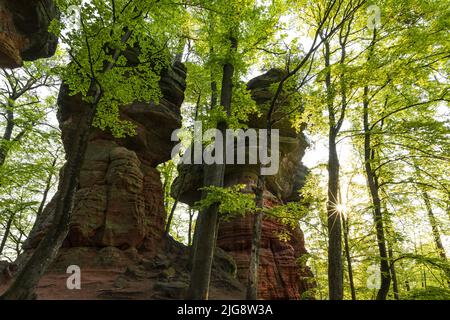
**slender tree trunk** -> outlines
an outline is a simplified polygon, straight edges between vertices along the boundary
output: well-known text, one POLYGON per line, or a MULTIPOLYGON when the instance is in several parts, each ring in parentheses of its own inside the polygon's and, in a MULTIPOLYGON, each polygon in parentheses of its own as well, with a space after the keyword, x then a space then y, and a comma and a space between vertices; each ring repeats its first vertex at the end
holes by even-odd
POLYGON ((339 172, 340 168, 336 144, 336 139, 338 131, 336 127, 336 121, 334 109, 334 95, 332 87, 330 64, 330 57, 331 55, 329 41, 324 41, 325 52, 324 57, 326 70, 325 79, 327 98, 327 102, 329 122, 329 132, 328 137, 329 143, 328 166, 328 181, 327 204, 328 249, 328 274, 329 296, 329 300, 343 300, 343 276, 342 253, 342 238, 341 213, 339 210, 339 172))
MULTIPOLYGON (((218 215, 218 204, 215 204, 201 211, 198 215, 202 215, 200 228, 197 237, 195 248, 196 249, 193 255, 193 262, 189 287, 187 295, 188 299, 201 300, 208 300, 212 262, 215 248, 216 230, 218 215)), ((204 175, 204 182, 209 184, 214 183, 215 186, 223 187, 223 179, 224 171, 221 167, 221 165, 211 165, 205 166, 204 175)))
POLYGON ((175 199, 174 204, 173 204, 169 215, 168 220, 165 227, 165 231, 164 233, 166 237, 170 232, 170 229, 174 214, 176 210, 178 203, 178 199, 175 199))
POLYGON ((405 288, 408 293, 410 290, 410 285, 408 280, 405 280, 405 288))
POLYGON ((422 275, 422 286, 425 290, 427 287, 427 279, 426 272, 423 268, 422 275))
POLYGON ((6 227, 4 232, 2 241, 0 245, 0 256, 2 255, 3 251, 10 233, 12 223, 14 219, 15 214, 13 213, 11 213, 8 219, 6 227))
MULTIPOLYGON (((197 300, 207 300, 209 295, 209 288, 212 264, 215 248, 216 232, 218 220, 218 203, 200 211, 198 216, 202 216, 199 231, 195 245, 193 256, 193 262, 190 280, 190 284, 187 293, 187 298, 197 300)), ((221 103, 229 117, 231 114, 232 82, 233 82, 234 66, 231 62, 226 62, 223 67, 223 71, 221 97, 221 103)), ((213 164, 211 165, 204 165, 204 186, 212 186, 223 187, 225 170, 225 164, 213 164)), ((225 138, 226 123, 219 123, 218 128, 222 133, 222 138, 225 138)), ((237 49, 237 40, 231 37, 231 50, 237 49)))
POLYGON ((349 283, 351 291, 352 300, 357 300, 356 296, 356 292, 354 283, 353 270, 351 257, 349 245, 349 226, 348 217, 344 217, 343 220, 343 225, 344 245, 345 255, 347 263, 348 273, 349 279, 349 283))
POLYGON ((394 296, 395 300, 399 300, 400 299, 399 295, 398 282, 396 273, 395 264, 393 263, 394 259, 394 257, 392 247, 389 243, 389 240, 388 243, 388 253, 390 264, 390 272, 392 280, 394 296))
MULTIPOLYGON (((197 246, 198 234, 202 229, 201 225, 202 215, 198 212, 196 221, 196 225, 194 231, 191 248, 189 252, 188 267, 187 265, 188 270, 192 271, 194 256, 197 246)), ((217 105, 217 98, 218 94, 217 85, 216 81, 214 79, 214 75, 212 69, 210 70, 211 90, 211 99, 210 110, 214 109, 217 105)), ((196 108, 195 117, 196 121, 199 113, 199 108, 196 108)), ((214 52, 211 48, 210 53, 214 52)))
MULTIPOLYGON (((422 197, 426 206, 429 222, 431 226, 433 236, 435 244, 437 250, 439 255, 444 262, 447 262, 447 258, 445 250, 442 243, 441 236, 436 218, 433 211, 428 193, 424 190, 422 190, 422 197)), ((446 277, 447 275, 447 284, 450 289, 450 272, 447 272, 446 277)))
MULTIPOLYGON (((175 201, 173 205, 166 224, 165 231, 165 236, 166 236, 170 233, 170 229, 174 214, 182 192, 184 188, 184 185, 186 176, 185 174, 182 178, 176 197, 175 201)), ((199 111, 200 107, 201 98, 201 94, 199 94, 197 100, 196 104, 195 109, 194 121, 197 121, 199 111)), ((192 152, 191 153, 191 159, 193 159, 194 155, 193 147, 193 143, 192 142, 191 148, 192 152)), ((167 181, 165 181, 166 185, 167 181)))
POLYGON ((394 238, 395 240, 394 233, 395 233, 392 224, 389 213, 384 202, 383 207, 385 214, 386 228, 388 237, 387 238, 387 244, 389 261, 390 271, 392 282, 393 291, 395 300, 400 300, 399 293, 398 283, 395 265, 395 260, 393 250, 394 238))
MULTIPOLYGON (((256 204, 256 213, 254 216, 253 233, 251 251, 250 261, 247 285, 246 298, 248 300, 256 300, 258 295, 259 263, 260 252, 261 242, 262 226, 263 214, 262 210, 264 205, 264 199, 265 177, 260 174, 258 176, 256 194, 255 200, 256 204)), ((268 146, 271 145, 269 139, 268 140, 268 146)), ((270 132, 270 129, 267 131, 270 132)))
POLYGON ((422 191, 422 197, 426 206, 427 210, 427 212, 432 231, 433 237, 439 256, 445 261, 447 261, 447 259, 445 249, 442 244, 441 237, 436 218, 433 211, 428 193, 426 191, 422 191))
MULTIPOLYGON (((0 166, 4 166, 3 165, 6 159, 9 147, 8 144, 11 140, 12 135, 14 128, 14 114, 12 110, 7 110, 7 121, 4 133, 1 141, 0 142, 0 166)), ((10 108, 12 107, 9 104, 10 108)))
POLYGON ((447 200, 447 205, 446 210, 449 220, 450 218, 450 195, 447 200))
MULTIPOLYGON (((51 171, 47 179, 41 202, 37 211, 36 216, 39 217, 42 213, 44 209, 45 205, 47 201, 48 194, 51 188, 51 185, 53 177, 53 173, 51 171)), ((55 157, 53 160, 51 167, 52 170, 56 167, 57 160, 58 158, 56 154, 55 157)))
POLYGON ((339 190, 339 165, 336 144, 336 136, 330 131, 329 140, 329 152, 328 171, 329 175, 328 188, 327 215, 328 231, 328 272, 329 294, 330 300, 343 300, 343 277, 342 254, 341 214, 339 210, 338 196, 339 190))
POLYGON ((189 208, 189 217, 188 234, 188 246, 191 246, 192 242, 192 229, 193 219, 195 212, 193 209, 189 208))
POLYGON ((378 178, 372 167, 372 163, 374 159, 374 151, 371 147, 371 134, 369 124, 369 113, 368 109, 369 105, 369 99, 368 97, 369 89, 366 85, 364 89, 363 116, 364 138, 364 162, 367 183, 372 201, 374 214, 374 221, 376 230, 376 234, 380 257, 381 285, 377 294, 377 300, 385 300, 389 291, 390 283, 391 279, 390 274, 389 260, 386 247, 386 240, 384 232, 384 228, 381 202, 379 194, 379 189, 378 178))
POLYGON ((192 272, 194 261, 195 254, 197 250, 197 245, 200 231, 202 230, 202 219, 203 215, 201 215, 199 210, 197 216, 196 223, 195 227, 192 241, 192 245, 189 252, 189 256, 187 268, 192 272))

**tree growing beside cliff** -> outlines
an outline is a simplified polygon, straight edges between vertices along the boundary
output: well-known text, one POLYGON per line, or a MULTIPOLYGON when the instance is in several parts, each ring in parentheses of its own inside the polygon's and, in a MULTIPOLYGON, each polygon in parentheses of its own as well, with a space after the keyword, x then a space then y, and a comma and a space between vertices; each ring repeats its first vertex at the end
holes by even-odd
POLYGON ((96 1, 82 4, 78 1, 59 1, 58 5, 63 12, 67 12, 78 6, 79 15, 78 20, 79 26, 66 34, 62 33, 64 22, 53 21, 52 29, 68 47, 71 63, 61 70, 62 79, 69 88, 71 95, 81 95, 85 104, 85 109, 74 132, 71 132, 70 143, 66 148, 67 159, 59 185, 59 191, 53 221, 53 226, 41 241, 33 254, 16 277, 7 291, 2 295, 2 299, 31 299, 35 297, 35 289, 40 279, 56 256, 61 245, 67 234, 73 205, 73 198, 78 185, 78 179, 87 145, 90 128, 94 125, 104 130, 109 129, 117 138, 133 134, 133 126, 128 122, 119 120, 119 106, 129 104, 135 101, 157 101, 159 97, 159 79, 161 71, 169 65, 168 44, 171 39, 167 36, 166 31, 173 28, 181 21, 180 17, 183 7, 164 1, 123 1, 110 2, 96 1))
MULTIPOLYGON (((275 28, 280 12, 283 8, 280 1, 275 1, 267 8, 254 1, 217 1, 214 8, 205 14, 207 18, 203 20, 207 49, 204 53, 208 58, 211 70, 220 70, 222 77, 219 84, 212 76, 210 80, 211 93, 210 108, 210 115, 222 114, 216 121, 217 128, 224 134, 226 128, 232 123, 239 123, 239 114, 245 114, 245 109, 249 107, 244 105, 243 108, 232 108, 239 103, 243 104, 241 89, 242 83, 238 83, 238 77, 246 71, 249 63, 254 57, 258 46, 263 46, 274 36, 275 28), (219 96, 217 87, 220 87, 220 93, 219 106, 215 105, 219 96)), ((217 232, 219 221, 218 216, 219 204, 212 204, 199 212, 193 244, 193 261, 190 286, 188 292, 188 297, 194 299, 208 299, 209 282, 217 232)), ((225 170, 225 164, 204 165, 204 186, 223 188, 223 181, 225 170)), ((204 199, 208 198, 208 188, 201 194, 204 199)), ((199 48, 201 54, 201 42, 199 48)), ((225 160, 225 154, 221 157, 225 160)))

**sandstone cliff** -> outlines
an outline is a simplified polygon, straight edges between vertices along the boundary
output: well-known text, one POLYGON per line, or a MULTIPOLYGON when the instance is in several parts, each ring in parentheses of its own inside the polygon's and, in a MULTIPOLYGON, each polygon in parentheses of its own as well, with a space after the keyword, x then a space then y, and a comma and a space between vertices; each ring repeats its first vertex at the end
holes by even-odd
POLYGON ((57 44, 57 37, 47 31, 52 20, 59 17, 59 13, 55 4, 52 0, 0 0, 0 67, 5 68, 13 68, 21 66, 23 60, 28 61, 52 56, 56 50, 57 44))

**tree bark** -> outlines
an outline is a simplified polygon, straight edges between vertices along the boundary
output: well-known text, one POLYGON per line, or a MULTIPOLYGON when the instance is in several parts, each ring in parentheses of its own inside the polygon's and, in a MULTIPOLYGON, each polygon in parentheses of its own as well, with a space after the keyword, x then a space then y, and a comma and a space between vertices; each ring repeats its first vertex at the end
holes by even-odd
POLYGON ((327 210, 328 246, 328 274, 329 300, 343 300, 343 276, 342 253, 342 238, 341 213, 339 210, 339 173, 340 169, 336 143, 337 134, 339 129, 336 126, 336 121, 334 109, 334 95, 332 87, 330 64, 330 54, 331 56, 329 41, 324 41, 325 52, 324 57, 326 70, 325 79, 327 98, 327 103, 329 122, 329 132, 328 137, 329 143, 328 166, 327 165, 328 173, 327 210))
POLYGON ((434 242, 439 255, 444 261, 448 261, 447 260, 445 249, 442 244, 441 237, 438 226, 436 218, 433 211, 428 193, 426 191, 422 191, 422 197, 426 206, 428 218, 429 218, 429 222, 431 226, 434 242))
MULTIPOLYGON (((442 243, 441 236, 436 218, 434 214, 428 193, 424 190, 422 190, 422 197, 426 206, 429 222, 431 226, 433 237, 435 243, 436 249, 437 250, 440 257, 444 262, 447 262, 447 258, 445 250, 442 243)), ((450 274, 448 271, 446 275, 447 277, 447 284, 450 289, 450 274)))
POLYGON ((13 111, 8 109, 7 112, 7 121, 5 129, 0 145, 0 166, 4 166, 3 165, 6 159, 9 147, 7 145, 11 140, 12 135, 14 128, 14 115, 13 111))
MULTIPOLYGON (((218 203, 202 210, 199 214, 203 217, 201 223, 195 246, 195 251, 193 254, 193 262, 190 280, 190 283, 187 294, 188 299, 199 300, 207 300, 209 295, 209 288, 212 264, 215 247, 216 232, 216 228, 218 216, 218 203)), ((208 185, 223 186, 224 169, 220 168, 224 165, 210 165, 205 166, 204 175, 204 183, 208 185)))
POLYGON ((348 217, 345 217, 343 220, 344 245, 345 255, 347 263, 348 272, 350 289, 351 289, 351 294, 352 300, 357 300, 355 287, 354 283, 353 270, 351 257, 349 245, 349 228, 348 217))
POLYGON ((366 179, 373 205, 374 217, 374 221, 376 230, 376 234, 380 257, 381 285, 377 293, 376 300, 385 300, 389 291, 390 283, 391 279, 390 274, 389 260, 386 247, 386 240, 384 232, 383 214, 381 208, 381 202, 379 194, 379 190, 378 177, 372 167, 372 163, 375 157, 374 152, 371 147, 371 134, 369 124, 369 113, 368 109, 369 105, 369 99, 368 97, 369 89, 366 85, 364 89, 363 114, 364 140, 364 164, 366 176, 366 179))
POLYGON ((396 265, 392 262, 394 261, 394 257, 392 247, 389 243, 389 240, 388 243, 388 253, 390 264, 390 272, 392 280, 393 289, 395 301, 400 299, 399 294, 398 284, 395 266, 396 265))
MULTIPOLYGON (((44 209, 45 205, 47 201, 48 194, 51 188, 51 185, 53 177, 53 173, 51 171, 47 179, 41 202, 37 211, 36 216, 39 217, 42 213, 44 209)), ((57 161, 58 157, 56 153, 54 160, 52 162, 51 169, 54 169, 56 166, 57 161)))
POLYGON ((393 250, 393 246, 395 238, 395 233, 390 216, 385 203, 383 203, 383 208, 385 212, 386 230, 388 236, 387 239, 388 256, 389 258, 390 273, 392 281, 392 286, 395 300, 400 300, 399 292, 398 283, 395 265, 395 259, 393 250))
MULTIPOLYGON (((254 217, 253 232, 251 251, 250 261, 247 285, 246 298, 248 300, 256 300, 258 295, 259 263, 261 242, 262 226, 263 214, 262 210, 264 205, 264 199, 265 177, 260 174, 259 173, 258 177, 255 201, 256 203, 256 209, 257 211, 254 217)), ((270 146, 270 139, 268 139, 268 146, 270 146)), ((269 128, 268 133, 271 132, 269 128)))
POLYGON ((193 219, 195 212, 193 209, 189 208, 189 217, 188 234, 188 246, 191 246, 192 242, 192 229, 193 219))
POLYGON ((194 257, 197 250, 197 245, 200 231, 202 230, 202 219, 203 215, 202 215, 198 212, 192 241, 192 245, 189 252, 189 257, 188 262, 187 269, 192 272, 194 261, 194 257))
MULTIPOLYGON (((209 288, 212 264, 215 248, 216 232, 218 220, 218 203, 202 210, 198 216, 201 217, 201 223, 198 227, 199 229, 193 253, 193 261, 189 287, 187 293, 187 298, 195 300, 207 300, 209 295, 209 288)), ((232 87, 234 71, 234 65, 230 62, 226 62, 223 67, 223 71, 221 97, 221 104, 229 117, 231 114, 231 109, 232 87)), ((212 186, 223 187, 225 170, 225 164, 212 164, 210 165, 204 165, 204 186, 212 186)), ((226 123, 219 123, 218 128, 222 133, 222 138, 225 138, 226 123)), ((237 40, 231 37, 231 50, 237 49, 237 40)), ((204 192, 202 196, 207 196, 204 192)))
POLYGON ((4 232, 2 241, 0 245, 0 256, 2 255, 3 251, 10 233, 11 227, 15 214, 13 213, 11 213, 8 219, 6 227, 4 232))
MULTIPOLYGON (((169 215, 167 223, 166 223, 164 235, 167 236, 169 234, 171 225, 175 211, 177 207, 178 201, 178 199, 175 199, 174 204, 172 206, 171 211, 169 215)), ((181 191, 181 188, 180 189, 181 191)))
POLYGON ((328 272, 329 294, 330 300, 343 300, 343 277, 342 254, 341 214, 339 210, 338 196, 339 190, 339 165, 336 144, 336 138, 332 131, 330 132, 329 139, 329 153, 328 170, 329 174, 328 189, 327 214, 328 232, 329 236, 328 241, 328 272))

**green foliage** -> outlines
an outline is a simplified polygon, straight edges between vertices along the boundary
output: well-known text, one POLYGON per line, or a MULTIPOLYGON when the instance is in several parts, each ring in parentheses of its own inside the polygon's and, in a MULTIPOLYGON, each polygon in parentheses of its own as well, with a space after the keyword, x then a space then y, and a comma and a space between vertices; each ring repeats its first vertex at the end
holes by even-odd
POLYGON ((236 217, 237 216, 246 214, 255 210, 254 194, 243 193, 242 190, 246 187, 242 185, 235 185, 235 186, 226 188, 211 186, 200 188, 207 192, 205 197, 195 203, 194 208, 200 210, 214 205, 218 205, 220 215, 222 220, 226 221, 236 217))
MULTIPOLYGON (((279 221, 285 225, 290 226, 294 228, 298 226, 298 222, 306 216, 308 212, 308 207, 304 203, 298 202, 288 202, 287 204, 275 206, 269 209, 265 209, 264 212, 267 216, 272 217, 279 221)), ((286 235, 282 237, 286 240, 286 235)))
POLYGON ((61 11, 68 16, 73 6, 77 6, 79 13, 79 28, 75 28, 69 31, 63 32, 65 20, 53 21, 51 30, 58 33, 64 44, 70 48, 69 52, 72 62, 60 70, 64 82, 69 86, 71 95, 81 94, 87 104, 94 103, 93 89, 98 88, 101 92, 101 98, 96 105, 97 115, 93 124, 104 130, 109 129, 117 137, 123 137, 134 134, 134 126, 131 122, 120 119, 119 108, 137 101, 148 102, 153 101, 157 103, 160 97, 159 83, 161 71, 168 66, 170 61, 170 44, 173 40, 168 32, 178 28, 182 23, 183 11, 182 6, 174 5, 168 1, 132 1, 118 0, 114 1, 114 6, 109 2, 95 0, 90 2, 83 2, 76 0, 58 1, 61 11), (126 38, 127 32, 130 36, 126 38))
POLYGON ((429 286, 430 287, 428 287, 424 289, 414 289, 409 292, 407 292, 404 298, 406 300, 450 300, 450 290, 445 288, 429 286))

